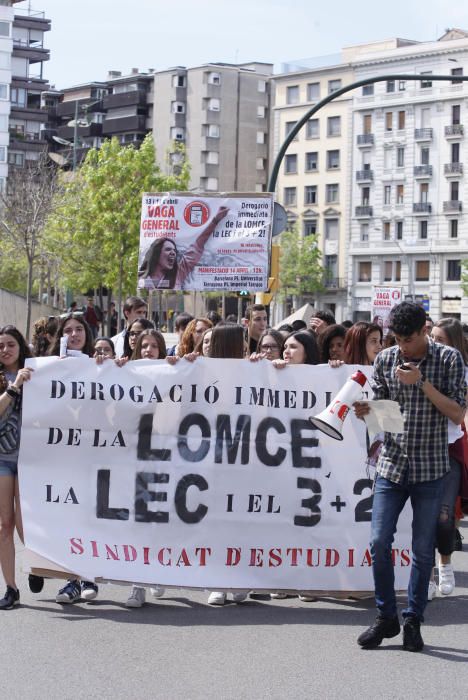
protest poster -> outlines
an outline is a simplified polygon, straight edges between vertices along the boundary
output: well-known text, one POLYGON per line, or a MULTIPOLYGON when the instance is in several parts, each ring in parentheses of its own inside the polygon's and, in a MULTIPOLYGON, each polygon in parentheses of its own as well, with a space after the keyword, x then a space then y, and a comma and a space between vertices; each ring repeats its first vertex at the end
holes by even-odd
POLYGON ((388 325, 390 313, 393 307, 402 301, 401 291, 401 287, 387 287, 373 287, 373 293, 371 307, 371 312, 372 322, 382 327, 385 336, 388 331, 388 325))
POLYGON ((266 290, 268 286, 273 201, 272 194, 227 194, 195 196, 188 193, 167 193, 144 193, 142 200, 138 277, 138 287, 153 290, 231 291, 244 290, 254 293, 266 290))
MULTIPOLYGON (((327 366, 297 366, 275 369, 269 361, 199 359, 192 363, 180 359, 174 367, 163 361, 136 360, 119 369, 111 360, 100 366, 88 358, 37 358, 26 362, 35 369, 31 382, 25 383, 19 473, 26 546, 35 553, 83 578, 223 590, 373 590, 369 544, 373 484, 366 471, 365 425, 350 412, 343 425, 342 443, 316 430, 307 418, 323 410, 356 368, 350 366, 332 369, 327 366)), ((407 512, 400 519, 393 549, 397 589, 406 587, 410 562, 410 519, 407 512)), ((359 368, 369 376, 370 367, 359 368)))

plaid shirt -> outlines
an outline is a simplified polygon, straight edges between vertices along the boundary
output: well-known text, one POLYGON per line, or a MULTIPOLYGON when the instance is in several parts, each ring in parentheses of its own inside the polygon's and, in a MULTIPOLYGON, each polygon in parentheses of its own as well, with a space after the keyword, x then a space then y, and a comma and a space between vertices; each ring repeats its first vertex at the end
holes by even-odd
MULTIPOLYGON (((400 434, 385 433, 384 442, 378 461, 376 470, 379 475, 393 482, 410 484, 434 480, 441 477, 449 471, 448 442, 448 420, 425 395, 421 389, 414 385, 404 385, 398 379, 395 373, 396 368, 403 364, 403 358, 397 345, 380 352, 375 361, 373 383, 374 399, 390 399, 398 402, 404 419, 404 432, 400 434)), ((428 338, 426 355, 418 364, 423 376, 441 393, 465 408, 466 393, 465 369, 462 357, 458 351, 450 347, 436 343, 428 338)))

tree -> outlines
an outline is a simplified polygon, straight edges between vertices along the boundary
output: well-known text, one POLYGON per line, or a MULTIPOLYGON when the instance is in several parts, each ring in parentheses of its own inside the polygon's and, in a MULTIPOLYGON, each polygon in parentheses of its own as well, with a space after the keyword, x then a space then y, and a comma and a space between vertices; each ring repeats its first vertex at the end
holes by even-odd
POLYGON ((26 292, 27 314, 25 334, 28 338, 30 329, 33 279, 36 265, 43 254, 43 240, 47 221, 53 210, 56 201, 55 197, 58 189, 56 167, 48 160, 46 152, 40 154, 37 160, 27 160, 24 168, 10 168, 6 188, 0 195, 1 216, 0 221, 4 250, 9 250, 14 259, 13 267, 21 267, 21 260, 26 262, 26 292))
MULTIPOLYGON (((118 290, 118 308, 124 294, 133 293, 136 287, 142 193, 152 191, 187 190, 190 170, 184 159, 176 175, 163 175, 155 161, 153 137, 149 134, 138 149, 131 146, 122 146, 117 139, 105 141, 100 149, 91 149, 82 165, 65 184, 59 206, 51 219, 49 240, 55 247, 60 246, 64 252, 62 270, 65 282, 70 286, 83 289, 94 288, 103 285, 118 290)), ((184 155, 183 151, 176 144, 173 149, 184 155)))
POLYGON ((302 237, 296 228, 290 231, 286 231, 280 235, 280 281, 279 296, 283 299, 288 296, 299 297, 312 294, 323 290, 324 270, 321 261, 322 256, 317 244, 317 237, 313 235, 302 237))

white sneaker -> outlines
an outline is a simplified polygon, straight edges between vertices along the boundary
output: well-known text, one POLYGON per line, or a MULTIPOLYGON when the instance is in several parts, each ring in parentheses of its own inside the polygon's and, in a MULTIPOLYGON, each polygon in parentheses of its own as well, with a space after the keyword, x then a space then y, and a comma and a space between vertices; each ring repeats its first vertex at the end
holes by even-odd
POLYGON ((126 607, 131 608, 138 608, 142 607, 145 602, 145 590, 143 587, 133 586, 131 594, 126 602, 126 607))
POLYGON ((164 595, 165 591, 165 588, 161 586, 156 586, 150 588, 151 595, 155 598, 160 598, 164 595))
POLYGON ((450 595, 453 591, 455 587, 455 581, 453 568, 451 564, 441 565, 440 563, 439 568, 439 590, 442 595, 450 595))
POLYGON ((428 601, 432 601, 435 596, 436 596, 437 590, 437 585, 435 581, 434 580, 430 580, 429 582, 427 598, 428 601))
POLYGON ((243 602, 247 597, 247 593, 234 593, 233 592, 232 597, 233 602, 238 603, 243 602))
POLYGON ((287 599, 288 595, 286 593, 282 593, 276 592, 278 593, 271 593, 270 596, 273 599, 287 599))
POLYGON ((221 606, 225 604, 226 598, 226 593, 222 592, 211 592, 209 596, 207 601, 209 605, 219 605, 221 606))

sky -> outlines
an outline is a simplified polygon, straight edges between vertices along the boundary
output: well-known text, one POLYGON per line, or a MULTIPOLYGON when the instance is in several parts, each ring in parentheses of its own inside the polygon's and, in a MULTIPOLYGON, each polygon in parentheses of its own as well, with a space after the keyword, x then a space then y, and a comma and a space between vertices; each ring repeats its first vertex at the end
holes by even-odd
POLYGON ((448 3, 441 0, 392 0, 384 3, 380 0, 335 0, 331 2, 312 0, 164 0, 26 0, 15 7, 43 10, 52 23, 52 30, 46 34, 45 43, 51 52, 51 58, 45 67, 45 77, 58 89, 90 81, 106 80, 108 70, 120 70, 125 76, 133 68, 162 70, 176 65, 191 66, 218 61, 231 63, 257 61, 275 63, 275 72, 280 72, 282 63, 318 56, 339 54, 341 47, 399 36, 421 41, 434 41, 449 27, 468 29, 468 2, 448 3))

